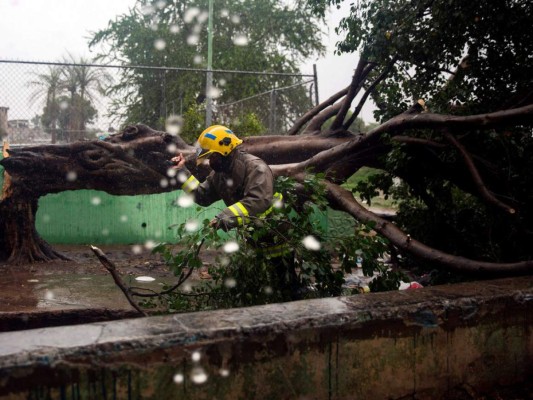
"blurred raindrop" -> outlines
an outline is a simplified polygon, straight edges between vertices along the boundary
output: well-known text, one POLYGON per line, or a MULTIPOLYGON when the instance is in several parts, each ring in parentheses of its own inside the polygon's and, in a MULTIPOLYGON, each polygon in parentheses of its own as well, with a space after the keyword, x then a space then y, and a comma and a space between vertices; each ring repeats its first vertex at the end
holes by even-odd
POLYGON ((273 291, 272 287, 268 286, 265 286, 263 289, 264 293, 268 295, 270 295, 274 292, 273 291))
POLYGON ((133 254, 137 255, 141 253, 142 253, 142 246, 140 245, 133 245, 131 249, 132 249, 133 254))
POLYGON ((227 82, 226 79, 222 78, 218 80, 220 86, 225 86, 227 82))
POLYGON ((163 9, 166 5, 166 1, 162 0, 160 0, 156 2, 156 7, 160 9, 163 9))
POLYGON ((164 188, 168 187, 169 183, 168 179, 164 178, 160 180, 160 185, 163 189, 164 188))
POLYGON ((224 244, 223 249, 226 253, 233 253, 239 250, 239 244, 235 241, 231 240, 233 241, 229 241, 224 244))
POLYGON ((213 99, 216 99, 221 96, 222 90, 214 86, 211 86, 208 91, 207 93, 207 97, 209 97, 213 99))
POLYGON ((240 22, 240 16, 238 15, 235 15, 231 16, 231 21, 235 24, 239 24, 240 22))
POLYGON ((182 384, 184 380, 184 377, 182 373, 178 373, 174 375, 173 379, 174 383, 178 384, 182 384))
POLYGON ((95 206, 97 206, 101 204, 101 198, 96 196, 91 198, 91 204, 95 206))
POLYGON ((192 45, 197 45, 199 41, 199 35, 195 34, 192 34, 187 37, 187 44, 192 45))
POLYGON ((177 179, 180 183, 184 183, 187 179, 187 175, 183 172, 179 172, 177 176, 177 179))
POLYGON ((110 232, 109 233, 109 229, 105 228, 103 230, 102 228, 101 234, 104 236, 108 236, 110 232))
POLYGON ((187 23, 189 23, 200 13, 200 9, 196 7, 191 7, 185 11, 184 17, 184 21, 187 23))
POLYGON ((225 267, 229 265, 231 260, 230 259, 230 258, 226 256, 221 256, 219 262, 222 267, 225 267))
POLYGON ((172 153, 172 154, 176 153, 177 149, 177 146, 173 143, 172 143, 167 146, 167 152, 172 153))
POLYGON ((76 181, 77 177, 77 173, 74 171, 69 171, 66 176, 66 180, 70 182, 72 182, 76 181))
POLYGON ((187 221, 185 225, 185 230, 188 232, 193 232, 199 229, 199 222, 195 219, 191 219, 187 221))
POLYGON ((194 197, 191 195, 187 194, 183 194, 179 197, 177 202, 180 207, 187 208, 193 205, 194 203, 194 197))
POLYGON ((183 125, 183 118, 177 115, 171 115, 166 119, 165 124, 165 130, 170 134, 176 136, 181 132, 183 125))
POLYGON ((177 170, 174 168, 169 168, 166 173, 168 177, 175 177, 177 173, 177 170))
POLYGON ((321 246, 320 242, 314 237, 314 236, 310 235, 305 237, 302 241, 302 242, 306 249, 313 251, 317 251, 320 250, 321 246))
POLYGON ((229 178, 230 179, 227 179, 226 183, 227 187, 233 187, 234 182, 233 179, 229 178))
POLYGON ((154 42, 154 46, 156 50, 160 50, 160 51, 165 49, 166 47, 166 41, 163 39, 156 39, 154 42))
POLYGON ((37 283, 40 281, 37 279, 30 279, 26 281, 29 283, 37 283))
POLYGON ((203 23, 207 21, 209 16, 209 13, 207 11, 203 11, 198 15, 197 19, 199 23, 203 23))
POLYGON ((223 18, 227 18, 229 16, 229 12, 228 9, 222 9, 220 12, 220 16, 223 18))
POLYGON ((46 290, 45 293, 45 299, 48 300, 53 300, 54 298, 55 297, 53 292, 49 290, 46 290))
POLYGON ((128 216, 126 215, 121 215, 120 217, 120 221, 124 223, 128 221, 128 216))
POLYGON ((135 277, 135 280, 141 282, 151 282, 155 281, 155 278, 148 276, 139 276, 135 277))
POLYGON ((202 26, 199 24, 197 24, 193 26, 192 31, 193 33, 199 35, 202 30, 202 26))
POLYGON ((45 223, 46 223, 50 222, 51 218, 50 215, 46 214, 45 213, 42 217, 42 221, 45 223))
POLYGON ((176 179, 172 178, 171 180, 170 178, 170 184, 173 186, 175 186, 177 182, 176 179))
POLYGON ((196 367, 192 369, 191 374, 191 380, 196 384, 201 384, 205 383, 208 379, 208 376, 203 369, 204 368, 198 367, 196 367))
POLYGON ((152 240, 148 240, 144 243, 144 247, 148 250, 152 250, 156 245, 156 243, 152 240))
POLYGON ((192 285, 189 283, 185 283, 183 286, 183 292, 188 293, 192 292, 192 285))
POLYGON ((235 287, 237 283, 235 279, 236 278, 229 277, 225 279, 224 284, 227 288, 231 288, 230 289, 235 287))
POLYGON ((203 61, 203 57, 200 55, 195 55, 193 59, 194 64, 198 64, 197 65, 202 63, 203 61))
POLYGON ((60 109, 65 110, 69 107, 69 105, 67 101, 61 101, 59 105, 60 107, 60 109))
POLYGON ((180 30, 180 29, 179 25, 175 24, 174 24, 170 26, 170 32, 174 34, 178 33, 180 30))
POLYGON ((155 8, 151 5, 145 5, 141 7, 141 13, 144 15, 149 15, 155 12, 155 8))
POLYGON ((195 351, 194 353, 193 351, 191 358, 193 362, 199 362, 201 358, 201 353, 199 351, 195 351))
POLYGON ((220 375, 223 377, 227 377, 231 374, 230 373, 229 369, 227 369, 223 368, 219 370, 220 375))
POLYGON ((162 231, 160 230, 158 230, 154 232, 154 235, 156 238, 160 238, 162 235, 162 231))
POLYGON ((247 36, 244 34, 236 34, 233 39, 233 43, 238 46, 244 46, 248 45, 249 40, 247 36))

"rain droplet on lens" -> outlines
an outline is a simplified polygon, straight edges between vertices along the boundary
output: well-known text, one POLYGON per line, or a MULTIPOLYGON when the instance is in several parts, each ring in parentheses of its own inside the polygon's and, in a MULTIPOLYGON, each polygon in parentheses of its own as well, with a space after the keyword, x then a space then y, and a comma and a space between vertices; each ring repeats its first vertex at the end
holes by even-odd
POLYGON ((50 215, 46 214, 45 213, 42 217, 42 221, 45 223, 46 223, 50 222, 51 218, 50 215))
POLYGON ((163 39, 156 39, 154 42, 154 46, 156 50, 160 50, 160 51, 165 49, 166 47, 166 41, 163 39))
POLYGON ((54 298, 55 297, 53 292, 49 290, 46 290, 45 295, 45 299, 48 300, 53 300, 54 298))
POLYGON ((70 182, 72 182, 76 181, 77 177, 77 173, 74 171, 69 171, 66 176, 66 180, 70 182))
POLYGON ((167 152, 172 153, 172 154, 176 153, 177 149, 177 146, 173 143, 172 143, 167 146, 167 152))
POLYGON ((223 368, 219 370, 220 375, 223 377, 227 377, 231 374, 230 373, 229 369, 227 369, 223 368))
POLYGON ((179 172, 177 176, 177 180, 181 183, 183 183, 188 179, 186 174, 183 172, 179 172))
POLYGON ((194 64, 198 64, 197 65, 202 63, 203 61, 203 57, 200 55, 195 55, 193 59, 194 64))
POLYGON ((152 250, 156 245, 154 241, 152 240, 148 240, 144 243, 144 247, 148 250, 152 250))
POLYGON ((212 99, 216 99, 221 96, 222 90, 214 86, 211 86, 207 92, 207 97, 214 98, 212 99))
POLYGON ((187 37, 187 44, 192 45, 197 45, 199 41, 199 35, 195 34, 192 34, 187 37))
POLYGON ((220 16, 223 18, 225 18, 229 16, 229 12, 228 9, 222 9, 220 12, 220 16))
POLYGON ((177 170, 174 168, 171 168, 167 169, 167 176, 170 177, 175 177, 177 173, 177 170))
POLYGON ((223 249, 226 253, 233 253, 239 250, 239 244, 235 241, 229 241, 224 244, 223 249))
POLYGON ((191 358, 193 362, 197 362, 200 361, 201 357, 201 353, 199 351, 195 351, 194 353, 193 351, 191 358))
POLYGON ((163 189, 164 188, 168 187, 169 183, 168 179, 164 178, 160 180, 160 185, 163 189))
POLYGON ((235 287, 237 283, 235 279, 236 278, 229 277, 225 279, 224 284, 227 288, 231 288, 230 289, 235 287))
POLYGON ((218 80, 220 86, 225 86, 227 82, 226 83, 226 79, 222 78, 218 80))
POLYGON ((268 295, 270 295, 274 292, 273 291, 272 287, 268 286, 267 286, 263 288, 264 293, 268 295))
POLYGON ((124 223, 128 221, 128 216, 126 215, 121 215, 120 217, 120 221, 124 223))
POLYGON ((69 103, 66 101, 61 101, 59 107, 60 105, 60 109, 65 110, 69 107, 69 103))
POLYGON ((151 282, 155 281, 155 278, 148 276, 139 276, 135 278, 136 281, 143 282, 151 282))
POLYGON ((133 245, 131 249, 132 249, 133 254, 137 255, 141 253, 142 253, 142 246, 140 245, 133 245))
POLYGON ((199 229, 199 222, 195 219, 191 219, 187 221, 185 225, 185 230, 188 232, 193 232, 199 229))
POLYGON ((234 182, 233 179, 229 178, 230 179, 227 179, 226 183, 227 187, 233 187, 234 182))
POLYGON ((101 231, 101 234, 104 236, 108 236, 109 234, 109 229, 105 228, 101 231))
POLYGON ((187 194, 183 194, 179 197, 177 202, 180 207, 187 208, 193 205, 194 203, 194 197, 191 195, 187 194))
POLYGON ((170 32, 174 34, 179 33, 180 29, 179 25, 175 24, 174 24, 170 26, 170 32))
POLYGON ((96 196, 91 198, 91 204, 95 206, 97 206, 101 204, 101 198, 96 196))
POLYGON ((205 383, 208 379, 208 377, 203 368, 199 367, 195 367, 191 372, 191 380, 196 384, 201 384, 205 383))
POLYGON ((151 5, 146 5, 141 7, 141 13, 144 15, 148 15, 152 14, 155 10, 155 8, 151 5))
POLYGON ((320 250, 321 246, 320 242, 313 236, 311 235, 307 235, 302 241, 303 244, 305 248, 312 251, 316 251, 320 250))
POLYGON ((240 16, 238 15, 234 15, 231 17, 231 21, 235 24, 239 24, 240 22, 240 16))
POLYGON ((247 36, 243 34, 236 34, 233 39, 233 43, 238 46, 247 46, 249 41, 247 36))
POLYGON ((196 7, 192 7, 188 9, 187 9, 184 14, 184 20, 186 23, 190 23, 200 12, 200 9, 196 7))
POLYGON ((173 379, 174 383, 178 384, 182 384, 184 380, 184 377, 182 373, 178 373, 174 375, 173 379))
POLYGON ((160 9, 163 9, 166 5, 166 1, 162 0, 160 0, 156 2, 156 7, 160 9))

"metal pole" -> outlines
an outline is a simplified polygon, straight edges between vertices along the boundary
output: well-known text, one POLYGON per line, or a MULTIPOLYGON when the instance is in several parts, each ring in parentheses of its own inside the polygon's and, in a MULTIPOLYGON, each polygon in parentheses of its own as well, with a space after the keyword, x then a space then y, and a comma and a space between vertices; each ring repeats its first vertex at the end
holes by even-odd
POLYGON ((315 90, 315 105, 318 105, 319 103, 318 84, 317 71, 316 64, 313 64, 313 71, 315 90))
POLYGON ((206 86, 206 127, 210 126, 212 122, 212 80, 213 76, 212 69, 212 46, 213 24, 213 0, 209 0, 208 28, 208 52, 207 63, 206 86))

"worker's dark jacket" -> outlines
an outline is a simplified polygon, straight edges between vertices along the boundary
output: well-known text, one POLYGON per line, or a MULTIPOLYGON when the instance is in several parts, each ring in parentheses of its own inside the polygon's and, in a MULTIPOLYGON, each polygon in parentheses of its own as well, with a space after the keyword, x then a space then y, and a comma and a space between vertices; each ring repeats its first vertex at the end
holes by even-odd
POLYGON ((274 198, 273 187, 273 175, 268 165, 259 158, 239 150, 233 150, 236 152, 228 172, 212 172, 202 184, 184 167, 183 171, 187 179, 181 187, 185 192, 194 194, 196 203, 202 206, 207 206, 218 200, 222 199, 227 207, 216 216, 220 221, 220 227, 226 230, 247 223, 255 217, 260 217, 272 211, 274 198))

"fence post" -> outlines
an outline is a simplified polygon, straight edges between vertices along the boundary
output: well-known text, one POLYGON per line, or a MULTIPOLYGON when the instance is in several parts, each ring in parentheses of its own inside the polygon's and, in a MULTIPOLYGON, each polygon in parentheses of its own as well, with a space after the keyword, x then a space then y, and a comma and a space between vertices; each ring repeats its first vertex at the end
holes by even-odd
POLYGON ((313 64, 313 74, 314 78, 315 94, 315 105, 318 105, 319 103, 318 85, 317 70, 316 64, 313 64))

